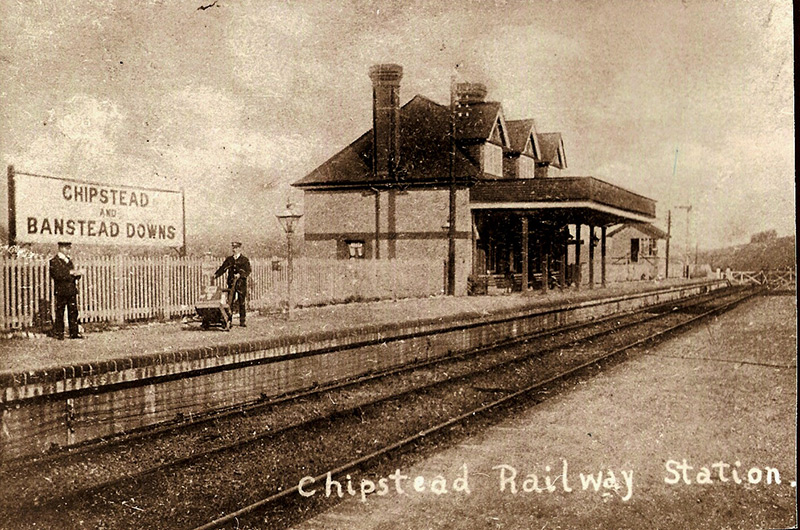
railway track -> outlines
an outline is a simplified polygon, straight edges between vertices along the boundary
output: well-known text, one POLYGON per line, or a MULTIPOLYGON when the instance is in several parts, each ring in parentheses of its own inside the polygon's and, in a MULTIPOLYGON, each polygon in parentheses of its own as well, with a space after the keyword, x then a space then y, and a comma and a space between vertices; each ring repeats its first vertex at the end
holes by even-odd
POLYGON ((82 520, 92 527, 193 527, 204 521, 212 521, 200 528, 232 526, 244 516, 259 518, 257 512, 296 493, 298 480, 304 476, 321 477, 340 474, 517 398, 646 340, 651 340, 742 300, 746 294, 736 290, 723 297, 703 296, 675 305, 663 306, 532 337, 521 341, 381 374, 209 420, 186 427, 186 438, 175 437, 174 433, 159 433, 160 439, 142 438, 41 462, 42 466, 21 475, 26 466, 0 470, 0 477, 18 492, 10 503, 0 504, 0 515, 19 510, 25 513, 26 524, 63 529, 65 520, 82 520), (119 471, 120 461, 124 462, 124 473, 119 471))

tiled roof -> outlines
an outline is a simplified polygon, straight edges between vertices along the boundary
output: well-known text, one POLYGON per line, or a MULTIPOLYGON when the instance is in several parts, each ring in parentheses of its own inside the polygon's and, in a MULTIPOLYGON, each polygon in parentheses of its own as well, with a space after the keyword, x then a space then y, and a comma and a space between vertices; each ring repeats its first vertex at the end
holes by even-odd
POLYGON ((456 135, 459 140, 488 140, 490 136, 501 109, 501 104, 497 102, 480 102, 464 105, 458 105, 456 108, 456 125, 457 133, 456 135))
POLYGON ((370 130, 300 180, 295 182, 293 186, 299 186, 330 183, 358 183, 372 180, 371 159, 372 136, 370 130))
POLYGON ((510 149, 518 153, 523 152, 529 137, 533 134, 536 141, 536 134, 535 121, 532 119, 526 119, 524 120, 516 120, 506 121, 510 145, 510 149))
POLYGON ((559 159, 558 154, 559 148, 563 149, 561 134, 557 132, 555 133, 538 133, 537 135, 541 151, 541 161, 562 169, 566 167, 566 160, 564 159, 563 164, 559 159))
MULTIPOLYGON (((450 127, 449 107, 438 104, 422 96, 417 96, 402 107, 400 112, 399 181, 408 183, 449 180, 451 146, 449 133, 450 127)), ((373 135, 371 129, 363 135, 306 176, 292 185, 299 187, 334 185, 352 185, 379 184, 373 176, 371 165, 373 135)), ((479 167, 460 149, 455 150, 455 175, 458 180, 476 178, 480 173, 479 167)))
POLYGON ((633 228, 653 239, 666 239, 668 234, 661 229, 649 223, 626 223, 618 227, 608 233, 608 237, 611 237, 617 233, 629 227, 633 228))
POLYGON ((548 178, 484 180, 478 182, 471 188, 470 197, 471 204, 486 203, 500 204, 505 203, 517 203, 521 205, 525 203, 565 203, 574 202, 604 205, 637 214, 650 219, 655 217, 655 201, 651 199, 620 187, 592 177, 552 177, 548 178))

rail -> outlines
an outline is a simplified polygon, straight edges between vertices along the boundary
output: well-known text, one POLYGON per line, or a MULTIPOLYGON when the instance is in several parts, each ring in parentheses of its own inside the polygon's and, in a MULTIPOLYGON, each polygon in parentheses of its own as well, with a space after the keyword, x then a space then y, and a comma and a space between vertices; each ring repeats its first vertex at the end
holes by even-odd
MULTIPOLYGON (((362 430, 366 416, 368 423, 371 407, 400 414, 408 414, 392 403, 397 400, 407 403, 417 395, 423 396, 417 402, 430 401, 427 392, 439 389, 440 395, 451 395, 453 385, 466 390, 457 394, 460 401, 449 410, 461 410, 461 415, 442 414, 439 408, 431 415, 444 423, 420 425, 420 430, 409 436, 410 430, 393 431, 381 446, 359 447, 365 449, 355 461, 344 461, 344 457, 352 455, 347 448, 329 447, 323 465, 332 464, 331 474, 338 476, 358 465, 424 438, 483 412, 488 411, 554 381, 568 373, 573 373, 627 348, 655 338, 649 335, 642 340, 640 332, 630 332, 630 336, 636 339, 634 343, 616 347, 602 357, 590 357, 581 345, 575 351, 586 360, 578 365, 570 363, 571 368, 563 373, 544 376, 539 366, 530 361, 547 352, 555 358, 562 359, 560 352, 562 348, 578 344, 596 344, 598 339, 612 331, 612 343, 617 343, 617 332, 623 327, 632 327, 643 322, 674 318, 695 320, 700 317, 691 312, 666 310, 658 314, 629 314, 630 322, 620 325, 619 315, 586 326, 582 325, 559 329, 563 336, 554 342, 551 333, 536 334, 542 341, 542 348, 523 348, 506 352, 505 347, 512 346, 520 340, 511 341, 498 348, 498 343, 480 351, 464 352, 449 358, 410 367, 422 377, 411 378, 401 375, 395 379, 398 385, 374 385, 368 393, 363 387, 357 394, 364 398, 345 403, 344 398, 355 394, 351 391, 333 395, 323 388, 318 400, 323 406, 302 407, 303 411, 297 419, 299 409, 287 409, 268 420, 264 417, 253 420, 260 430, 251 432, 250 427, 240 425, 238 429, 248 436, 227 438, 208 433, 208 429, 198 429, 199 438, 196 444, 179 443, 166 445, 173 447, 186 447, 187 451, 180 451, 163 460, 156 454, 146 456, 131 465, 124 464, 124 474, 118 475, 108 470, 113 467, 119 470, 119 463, 115 466, 97 465, 103 455, 93 454, 95 466, 83 480, 54 485, 50 480, 33 480, 42 476, 52 476, 52 469, 60 469, 58 459, 37 460, 36 469, 25 472, 24 468, 9 467, 5 478, 17 480, 19 484, 36 483, 36 489, 20 488, 23 493, 5 506, 16 511, 22 506, 36 505, 36 509, 24 510, 33 519, 43 514, 55 513, 55 507, 80 504, 75 500, 103 497, 124 499, 121 507, 112 499, 93 506, 89 521, 109 516, 96 510, 137 510, 136 516, 148 517, 150 521, 136 519, 135 524, 145 527, 152 523, 155 505, 149 501, 161 502, 159 494, 150 495, 150 501, 142 491, 159 491, 151 485, 167 475, 171 482, 186 486, 185 473, 189 468, 195 476, 205 474, 210 467, 222 472, 228 471, 237 477, 236 484, 250 474, 237 471, 236 465, 220 465, 226 458, 245 461, 253 454, 265 455, 276 454, 282 466, 276 476, 286 480, 276 493, 258 500, 261 493, 246 496, 252 504, 231 513, 231 509, 239 502, 227 504, 222 513, 229 512, 224 518, 214 520, 200 528, 214 528, 230 523, 237 523, 236 519, 278 500, 297 493, 297 487, 285 487, 298 482, 288 477, 295 453, 284 450, 266 451, 263 447, 281 447, 282 442, 297 445, 297 432, 309 433, 318 428, 324 429, 328 422, 323 420, 334 416, 342 419, 338 424, 350 417, 362 430), (486 393, 497 393, 497 387, 482 382, 488 370, 502 369, 516 377, 525 370, 520 381, 527 381, 529 375, 535 374, 537 381, 520 388, 509 379, 509 385, 503 384, 503 393, 508 394, 487 404, 486 393), (449 375, 446 381, 441 379, 442 369, 436 367, 442 362, 454 363, 444 372, 449 375), (288 417, 299 420, 288 425, 275 423, 275 418, 288 417), (464 413, 462 405, 476 404, 480 406, 464 413), (135 497, 137 501, 133 508, 124 504, 135 497), (488 364, 478 367, 476 359, 488 364), (407 386, 408 381, 414 381, 413 385, 407 386), (24 474, 24 479, 17 471, 24 474)), ((221 512, 210 504, 199 503, 197 513, 192 512, 191 517, 173 522, 172 526, 187 526, 209 520, 221 512)), ((246 413, 231 414, 231 421, 254 417, 255 410, 249 409, 246 413)), ((374 380, 402 373, 402 370, 384 374, 372 374, 374 380)), ((182 489, 186 495, 203 495, 189 487, 182 489)), ((75 458, 76 473, 86 457, 75 458)), ((261 403, 260 407, 270 411, 275 404, 261 403)), ((672 325, 668 328, 661 328, 662 334, 678 328, 672 325)), ((105 458, 114 460, 114 452, 109 452, 105 458)), ((326 474, 320 474, 314 480, 324 480, 326 474)), ((385 421, 384 413, 373 415, 385 421)), ((323 439, 316 436, 309 436, 309 440, 323 439)), ((218 484, 233 484, 221 479, 218 484)), ((306 450, 296 453, 307 456, 306 450)), ((666 304, 666 309, 672 308, 674 304, 666 304)), ((401 426, 403 421, 391 422, 401 426)), ((194 436, 191 432, 180 436, 194 436)), ((350 381, 347 386, 357 382, 350 381)), ((210 431, 219 432, 218 428, 210 431)))
MULTIPOLYGON (((670 312, 662 314, 663 319, 668 322, 667 326, 645 331, 644 337, 635 332, 631 334, 636 340, 624 339, 615 345, 618 328, 609 334, 613 338, 606 347, 602 340, 610 332, 602 332, 575 341, 568 345, 557 345, 548 349, 528 353, 516 358, 510 359, 492 367, 490 371, 502 367, 516 374, 523 373, 522 384, 504 384, 502 388, 503 395, 495 399, 476 399, 453 415, 443 411, 435 423, 403 438, 379 447, 371 446, 349 461, 336 462, 336 466, 315 476, 306 477, 299 482, 280 487, 273 493, 248 503, 239 509, 220 516, 195 528, 195 530, 210 530, 240 523, 240 518, 247 524, 246 518, 267 510, 267 506, 274 505, 300 493, 303 480, 306 485, 323 482, 330 477, 341 478, 344 474, 405 447, 437 434, 446 432, 457 425, 498 409, 536 391, 581 372, 592 366, 599 365, 628 350, 660 340, 709 316, 723 312, 749 298, 750 294, 744 294, 727 300, 720 305, 698 306, 702 308, 699 314, 679 317, 676 322, 670 322, 670 312), (582 352, 596 348, 598 353, 591 353, 576 363, 565 363, 565 367, 550 371, 539 368, 531 369, 533 363, 526 365, 528 361, 547 353, 557 352, 560 359, 563 352, 569 352, 570 347, 582 352), (537 377, 529 376, 536 371, 537 377)), ((477 372, 457 375, 439 383, 443 386, 449 383, 455 383, 461 388, 468 388, 478 392, 497 391, 494 387, 485 389, 472 381, 478 381, 477 372)), ((403 403, 412 402, 409 398, 421 389, 413 389, 404 395, 403 403)), ((635 329, 640 322, 619 326, 635 329)), ((267 522, 262 513, 257 519, 267 522)), ((658 316, 643 321, 656 321, 658 316)), ((363 414, 364 404, 357 409, 363 414)), ((467 396, 464 403, 470 403, 467 396)))

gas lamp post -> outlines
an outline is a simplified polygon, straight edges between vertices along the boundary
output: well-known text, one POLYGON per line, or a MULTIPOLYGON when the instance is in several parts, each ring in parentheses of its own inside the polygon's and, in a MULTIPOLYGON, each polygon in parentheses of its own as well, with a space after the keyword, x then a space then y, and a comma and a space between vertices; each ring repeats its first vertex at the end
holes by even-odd
POLYGON ((294 232, 297 224, 302 215, 292 211, 292 203, 287 203, 286 211, 276 216, 282 228, 286 234, 287 240, 287 320, 289 319, 292 303, 291 290, 293 271, 292 235, 294 232))

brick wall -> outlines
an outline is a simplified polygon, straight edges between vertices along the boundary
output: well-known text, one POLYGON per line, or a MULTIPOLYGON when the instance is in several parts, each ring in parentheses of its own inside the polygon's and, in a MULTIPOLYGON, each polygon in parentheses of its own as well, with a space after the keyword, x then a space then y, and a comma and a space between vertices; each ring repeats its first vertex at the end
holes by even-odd
MULTIPOLYGON (((381 191, 379 216, 380 242, 379 254, 381 259, 427 259, 445 263, 448 251, 447 228, 449 216, 449 192, 447 188, 410 188, 406 190, 381 191)), ((346 241, 364 241, 364 258, 371 259, 375 256, 375 193, 366 190, 338 191, 306 191, 304 195, 305 223, 305 256, 314 259, 346 258, 346 241)), ((466 294, 467 280, 472 264, 472 225, 468 190, 458 190, 456 197, 457 264, 456 275, 456 294, 466 294)))
POLYGON ((41 453, 52 445, 65 446, 142 427, 253 401, 266 396, 276 396, 345 378, 399 366, 411 361, 440 357, 452 352, 476 348, 540 331, 698 294, 704 290, 725 288, 727 281, 715 281, 544 309, 518 309, 486 319, 454 316, 449 319, 425 320, 392 326, 366 327, 358 331, 321 333, 133 358, 128 360, 69 367, 53 372, 11 374, 0 377, 0 458, 41 453))

